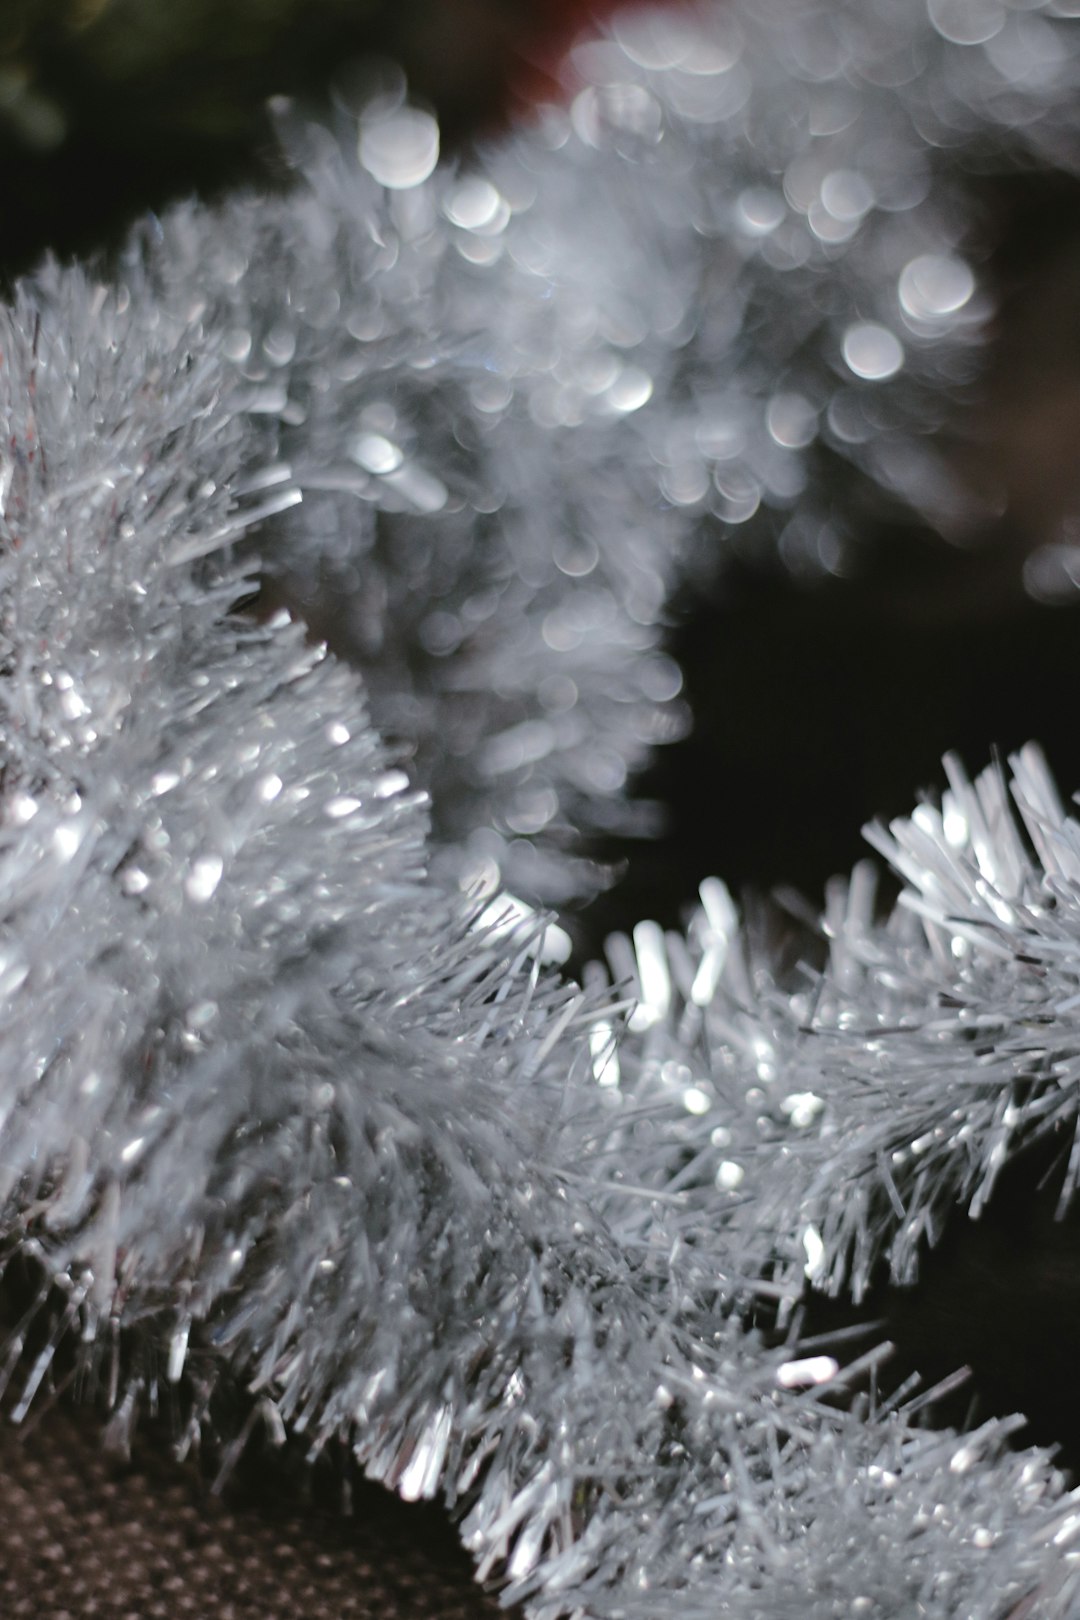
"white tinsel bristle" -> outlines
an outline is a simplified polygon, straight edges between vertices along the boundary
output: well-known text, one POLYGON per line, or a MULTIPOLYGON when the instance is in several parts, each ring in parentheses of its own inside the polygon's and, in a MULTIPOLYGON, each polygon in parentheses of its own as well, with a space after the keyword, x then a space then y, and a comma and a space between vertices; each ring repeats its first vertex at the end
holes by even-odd
POLYGON ((1064 5, 949 0, 745 5, 625 23, 577 54, 574 102, 466 171, 438 166, 435 126, 391 85, 337 130, 296 134, 300 180, 290 196, 182 208, 135 234, 112 283, 47 266, 0 317, 0 738, 0 1204, 4 1244, 41 1278, 39 1354, 3 1361, 18 1419, 42 1396, 66 1338, 119 1443, 171 1384, 184 1447, 206 1438, 230 1460, 255 1421, 319 1447, 345 1437, 366 1471, 409 1497, 443 1497, 479 1569, 541 1620, 704 1620, 710 1616, 1075 1615, 1080 1504, 1044 1454, 1009 1450, 1019 1419, 960 1434, 920 1430, 904 1400, 833 1403, 853 1368, 757 1340, 739 1313, 765 1291, 784 1313, 806 1288, 863 1294, 879 1261, 905 1282, 951 1207, 979 1214, 1008 1158, 1048 1129, 1075 1132, 1080 955, 1080 835, 1034 751, 971 783, 951 761, 944 800, 872 836, 905 883, 900 905, 881 922, 868 866, 828 891, 819 954, 792 974, 710 879, 685 936, 641 921, 577 987, 544 965, 560 940, 499 878, 531 897, 577 893, 596 881, 576 839, 623 814, 619 792, 646 747, 680 727, 679 674, 661 644, 667 593, 745 543, 773 545, 792 570, 841 571, 857 502, 877 487, 947 520, 950 498, 922 442, 971 373, 986 302, 967 252, 967 167, 1077 163, 1080 48, 1064 5), (246 620, 255 526, 275 568, 361 671, 312 648, 288 615, 246 620))

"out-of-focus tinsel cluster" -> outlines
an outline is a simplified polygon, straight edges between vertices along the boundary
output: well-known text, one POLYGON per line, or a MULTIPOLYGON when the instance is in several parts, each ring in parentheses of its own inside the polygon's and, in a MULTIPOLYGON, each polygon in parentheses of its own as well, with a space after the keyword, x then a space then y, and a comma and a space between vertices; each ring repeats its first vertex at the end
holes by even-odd
POLYGON ((650 745, 677 737, 686 724, 678 671, 660 647, 665 603, 676 578, 714 576, 729 550, 775 549, 795 575, 843 574, 860 542, 858 521, 886 491, 948 528, 967 509, 932 445, 959 388, 973 379, 988 302, 964 253, 977 216, 970 171, 1080 162, 1072 23, 1055 7, 945 6, 929 21, 921 4, 834 8, 775 0, 693 14, 625 16, 615 37, 578 48, 571 65, 584 81, 570 105, 466 169, 437 167, 438 129, 393 79, 354 83, 337 129, 287 129, 304 186, 287 200, 172 213, 132 255, 131 291, 220 336, 237 381, 236 404, 264 428, 265 472, 281 500, 305 496, 273 539, 273 560, 312 619, 364 669, 378 726, 416 751, 418 778, 432 791, 437 835, 469 877, 496 870, 523 896, 558 904, 599 880, 573 843, 583 827, 640 828, 646 811, 619 794, 650 745))
POLYGON ((609 948, 619 1004, 597 968, 581 990, 542 966, 546 929, 497 893, 500 874, 531 898, 567 896, 593 881, 574 836, 624 813, 617 794, 645 748, 679 729, 678 674, 660 641, 672 581, 722 566, 726 547, 775 545, 790 568, 843 572, 852 513, 878 489, 947 518, 950 492, 924 441, 972 370, 985 303, 965 251, 968 170, 1080 161, 1080 43, 1066 6, 961 0, 832 6, 755 4, 620 24, 616 37, 580 49, 574 102, 466 172, 438 168, 436 126, 384 79, 369 84, 336 130, 294 128, 299 187, 289 198, 183 208, 137 232, 113 282, 47 267, 1 317, 0 1204, 6 1241, 42 1279, 8 1366, 17 1417, 49 1388, 65 1340, 122 1444, 144 1408, 176 1407, 185 1444, 239 1445, 252 1422, 322 1444, 346 1435, 366 1470, 408 1496, 442 1495, 479 1566, 537 1616, 1072 1615, 1080 1602, 1079 1503, 1045 1457, 1008 1451, 1008 1421, 962 1435, 918 1430, 907 1406, 833 1407, 836 1363, 762 1348, 739 1308, 765 1288, 787 1313, 807 1285, 862 1294, 879 1259, 904 1281, 957 1202, 978 1214, 1002 1166, 1028 1141, 1075 1132, 1080 974, 1080 837, 1034 752, 972 784, 953 766, 945 800, 874 837, 905 885, 891 919, 877 921, 868 868, 829 893, 826 961, 793 977, 756 950, 717 881, 683 937, 644 924, 609 948), (284 614, 260 624, 234 611, 251 589, 247 534, 256 526, 271 567, 363 672, 381 742, 358 673, 312 648, 284 614))

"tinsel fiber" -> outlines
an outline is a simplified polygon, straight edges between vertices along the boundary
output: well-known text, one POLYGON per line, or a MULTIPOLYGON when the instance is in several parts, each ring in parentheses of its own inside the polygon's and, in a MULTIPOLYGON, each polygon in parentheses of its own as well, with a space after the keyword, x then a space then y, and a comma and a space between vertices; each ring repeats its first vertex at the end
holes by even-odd
POLYGON ((932 437, 976 372, 989 304, 969 253, 979 173, 1080 165, 1080 40, 1069 0, 752 1, 628 20, 576 53, 573 103, 467 168, 438 165, 438 129, 385 73, 342 100, 333 130, 280 110, 298 179, 287 197, 181 207, 140 227, 111 275, 45 266, 0 316, 0 738, 0 1206, 5 1247, 41 1280, 5 1362, 15 1417, 48 1395, 65 1345, 120 1446, 146 1409, 176 1412, 180 1444, 236 1452, 255 1423, 319 1449, 344 1436, 367 1473, 409 1497, 442 1497, 479 1571, 535 1617, 1048 1616, 1080 1613, 1080 1503, 1045 1454, 1011 1451, 1009 1419, 962 1434, 918 1428, 910 1399, 832 1399, 861 1369, 761 1342, 744 1315, 763 1296, 788 1320, 807 1287, 860 1298, 881 1265, 906 1284, 956 1207, 977 1218, 1005 1164, 1039 1139, 1072 1151, 1061 1198, 1075 1195, 1080 991, 1080 834, 1034 749, 971 782, 950 762, 945 797, 871 837, 903 883, 899 904, 881 921, 869 865, 830 889, 821 930, 829 951, 792 975, 744 934, 725 888, 709 879, 685 936, 643 922, 576 986, 548 965, 560 935, 529 909, 596 886, 580 835, 635 820, 623 788, 647 750, 685 727, 678 670, 662 645, 665 603, 679 579, 711 577, 739 547, 772 548, 794 573, 843 574, 862 511, 900 501, 947 527, 959 503, 932 437), (271 585, 332 635, 339 663, 282 612, 250 617, 256 543, 271 585))

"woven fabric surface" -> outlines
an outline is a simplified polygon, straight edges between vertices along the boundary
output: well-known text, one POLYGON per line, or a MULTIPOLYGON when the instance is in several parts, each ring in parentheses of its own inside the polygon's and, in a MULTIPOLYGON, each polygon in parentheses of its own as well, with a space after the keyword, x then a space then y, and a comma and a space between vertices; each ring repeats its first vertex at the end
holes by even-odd
POLYGON ((469 1567, 448 1523, 432 1508, 407 1506, 385 1491, 362 1483, 355 1491, 349 1515, 303 1501, 304 1491, 273 1470, 259 1482, 246 1478, 218 1497, 195 1468, 173 1462, 147 1447, 125 1461, 106 1454, 93 1419, 55 1407, 25 1430, 6 1423, 0 1430, 0 1472, 4 1506, 0 1530, 0 1614, 7 1620, 270 1620, 492 1620, 503 1611, 472 1582, 469 1567))

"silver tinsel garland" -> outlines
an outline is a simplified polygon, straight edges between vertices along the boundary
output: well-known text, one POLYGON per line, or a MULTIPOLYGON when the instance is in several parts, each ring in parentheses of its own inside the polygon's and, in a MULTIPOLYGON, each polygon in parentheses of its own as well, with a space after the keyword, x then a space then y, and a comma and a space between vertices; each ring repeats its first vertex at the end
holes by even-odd
POLYGON ((345 1435, 366 1471, 409 1497, 443 1496, 479 1566, 535 1616, 1074 1615, 1080 1503, 1045 1456, 1010 1452, 1008 1421, 961 1435, 920 1430, 903 1402, 842 1410, 824 1398, 850 1375, 825 1358, 768 1350, 740 1323, 739 1306, 766 1288, 787 1312, 807 1285, 861 1295, 880 1260, 905 1282, 951 1207, 978 1214, 1009 1157, 1039 1135, 1074 1133, 1080 957, 1080 837, 1034 752, 972 784, 953 766, 944 802, 873 836, 905 884, 890 920, 877 921, 869 867, 830 892, 824 922, 830 959, 793 986, 743 933, 723 886, 711 881, 685 937, 644 924, 609 948, 619 1003, 596 968, 581 991, 543 965, 551 934, 499 888, 559 899, 594 883, 573 831, 618 822, 617 793, 647 746, 679 730, 678 674, 660 642, 672 582, 722 566, 725 547, 775 545, 790 568, 843 572, 854 502, 876 487, 948 522, 955 498, 923 441, 971 370, 986 305, 965 254, 969 170, 1080 160, 1080 50, 1068 6, 971 0, 758 4, 624 23, 577 55, 577 98, 468 172, 436 166, 437 130, 385 78, 360 90, 339 132, 293 127, 300 184, 288 198, 180 209, 138 232, 112 283, 50 266, 21 288, 0 329, 3 828, 0 855, 0 1197, 5 1238, 42 1280, 6 1365, 17 1417, 51 1384, 57 1347, 75 1337, 81 1378, 107 1403, 115 1443, 175 1385, 183 1440, 237 1448, 254 1422, 320 1446, 345 1435), (269 565, 363 670, 377 723, 416 750, 411 779, 375 733, 359 674, 314 650, 284 614, 261 626, 234 611, 251 586, 246 534, 257 525, 269 565), (231 1431, 215 1401, 226 1388, 247 1398, 231 1431), (30 1364, 19 1353, 41 1317, 51 1325, 30 1364))
POLYGON ((570 106, 464 171, 435 168, 439 132, 391 76, 352 86, 334 133, 283 114, 304 187, 286 200, 173 213, 132 253, 131 292, 220 337, 238 383, 236 402, 263 426, 263 477, 305 498, 279 526, 271 560, 309 616, 365 668, 378 725, 410 747, 433 801, 440 846, 455 845, 469 877, 497 868, 521 895, 558 903, 598 881, 573 844, 575 828, 641 825, 642 811, 618 796, 647 748, 684 730, 678 672, 660 646, 666 600, 675 579, 713 577, 727 552, 776 548, 795 575, 844 574, 861 542, 855 517, 876 487, 954 529, 968 508, 931 445, 956 391, 973 378, 988 301, 963 253, 977 216, 970 171, 1080 162, 1071 24, 1053 7, 946 4, 934 28, 919 5, 826 7, 776 1, 619 22, 619 38, 581 47, 574 66, 584 81, 570 106))

